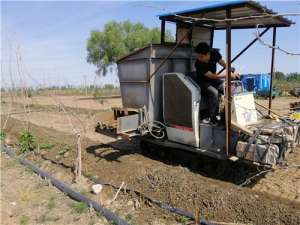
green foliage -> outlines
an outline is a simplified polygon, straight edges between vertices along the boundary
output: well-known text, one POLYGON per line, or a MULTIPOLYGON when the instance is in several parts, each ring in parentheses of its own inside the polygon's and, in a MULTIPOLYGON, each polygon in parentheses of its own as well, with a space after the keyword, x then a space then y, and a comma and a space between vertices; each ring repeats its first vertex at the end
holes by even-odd
MULTIPOLYGON (((69 85, 59 86, 52 86, 44 88, 39 88, 31 89, 32 96, 38 95, 42 96, 57 95, 62 95, 66 96, 73 95, 82 95, 87 93, 87 95, 94 95, 95 93, 96 92, 101 94, 101 97, 104 97, 114 95, 120 95, 120 88, 116 86, 110 85, 112 84, 108 84, 103 86, 93 85, 88 85, 84 87, 82 85, 81 87, 69 85)), ((14 91, 10 90, 9 90, 5 93, 8 97, 9 92, 10 93, 14 95, 17 93, 21 93, 23 89, 14 89, 14 91)), ((8 103, 2 100, 0 104, 6 104, 8 103)), ((20 94, 18 94, 19 97, 23 96, 20 94)), ((37 106, 34 104, 32 104, 32 106, 37 106)))
POLYGON ((188 218, 184 216, 180 216, 178 219, 178 222, 182 224, 183 225, 187 225, 189 222, 189 218, 188 218))
POLYGON ((94 89, 93 95, 95 98, 99 98, 107 96, 113 96, 120 95, 120 88, 118 87, 116 87, 110 84, 106 84, 103 88, 95 88, 95 91, 94 89))
POLYGON ((130 225, 136 225, 135 219, 134 219, 133 215, 129 213, 130 214, 127 214, 125 218, 130 225))
POLYGON ((31 174, 35 173, 34 172, 32 168, 28 166, 25 168, 25 171, 31 174))
POLYGON ((6 134, 2 129, 0 132, 0 140, 1 142, 5 140, 6 136, 6 134))
MULTIPOLYGON (((91 31, 90 36, 87 42, 87 62, 93 64, 97 67, 97 73, 100 75, 105 75, 107 71, 107 67, 111 65, 117 61, 117 59, 137 49, 145 46, 151 43, 160 43, 160 30, 157 28, 153 28, 151 29, 146 27, 141 23, 132 23, 129 21, 120 22, 112 21, 105 24, 103 31, 93 30, 91 31)), ((166 31, 166 36, 165 34, 166 41, 173 41, 174 39, 172 36, 170 31, 166 31)))
POLYGON ((273 87, 278 90, 282 91, 283 92, 289 92, 294 88, 300 86, 300 73, 293 73, 285 74, 281 72, 277 71, 279 72, 275 72, 275 76, 274 83, 273 87))
POLYGON ((20 219, 20 225, 27 225, 29 220, 30 219, 26 216, 24 215, 22 215, 20 219))
POLYGON ((59 153, 58 151, 59 155, 63 155, 64 154, 72 148, 67 144, 63 143, 62 143, 59 148, 59 153))
POLYGON ((48 150, 53 148, 55 145, 50 143, 42 143, 38 145, 40 146, 39 147, 41 150, 46 149, 48 150))
POLYGON ((284 80, 285 78, 285 77, 284 73, 283 73, 279 71, 278 71, 274 73, 274 76, 276 80, 284 80))
POLYGON ((294 82, 298 84, 299 86, 300 84, 300 73, 290 73, 288 74, 286 79, 288 80, 286 81, 293 82, 294 82))
POLYGON ((85 203, 81 202, 76 202, 72 204, 71 207, 76 213, 80 214, 87 211, 88 207, 85 203))
POLYGON ((20 153, 23 153, 34 150, 35 146, 34 138, 31 132, 27 131, 24 131, 19 138, 20 153))

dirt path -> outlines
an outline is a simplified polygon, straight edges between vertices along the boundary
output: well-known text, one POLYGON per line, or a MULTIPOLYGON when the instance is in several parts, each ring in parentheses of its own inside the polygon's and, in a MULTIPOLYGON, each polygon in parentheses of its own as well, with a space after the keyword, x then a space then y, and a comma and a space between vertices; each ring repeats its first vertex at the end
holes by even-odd
MULTIPOLYGON (((189 211, 194 212, 198 211, 204 218, 216 221, 233 222, 231 221, 255 224, 300 224, 300 205, 295 198, 293 201, 287 200, 247 188, 240 188, 233 184, 214 179, 209 178, 197 173, 192 172, 188 168, 177 165, 167 164, 158 160, 148 157, 141 153, 137 146, 126 142, 118 142, 125 150, 116 150, 88 139, 83 139, 84 147, 87 151, 84 155, 84 172, 90 176, 97 177, 106 181, 119 185, 123 181, 129 186, 141 191, 149 196, 153 197, 189 211)), ((36 138, 41 143, 47 141, 51 143, 55 143, 56 147, 44 153, 46 157, 63 163, 70 166, 74 165, 75 153, 74 145, 75 141, 74 136, 51 129, 46 129, 35 125, 31 125, 31 130, 36 138), (61 155, 58 140, 70 145, 72 150, 69 151, 67 155, 61 155)), ((23 127, 17 126, 21 122, 11 119, 8 124, 7 132, 12 143, 16 143, 16 138, 23 127)), ((153 210, 152 217, 164 218, 162 212, 149 208, 153 210)), ((146 221, 143 216, 145 212, 138 214, 137 218, 142 218, 141 221, 146 221)), ((291 181, 291 185, 295 186, 298 184, 291 181)), ((285 191, 288 192, 293 191, 293 189, 285 191)))

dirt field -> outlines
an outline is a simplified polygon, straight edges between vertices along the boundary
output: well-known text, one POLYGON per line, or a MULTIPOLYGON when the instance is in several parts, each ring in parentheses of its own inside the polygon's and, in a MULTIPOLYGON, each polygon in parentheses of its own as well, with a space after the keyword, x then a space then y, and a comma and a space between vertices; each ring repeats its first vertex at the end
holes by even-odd
MULTIPOLYGON (((40 105, 47 106, 51 105, 60 106, 58 105, 63 104, 67 107, 68 107, 99 110, 108 109, 112 107, 116 107, 121 106, 122 103, 120 98, 100 99, 94 99, 93 96, 67 96, 60 95, 56 96, 34 96, 29 98, 15 97, 14 97, 13 101, 17 103, 35 104, 40 105)), ((1 99, 3 101, 9 102, 11 101, 11 97, 6 97, 1 99)))
MULTIPOLYGON (((282 115, 286 115, 289 111, 290 106, 289 103, 297 101, 299 101, 299 98, 293 97, 278 97, 272 100, 272 108, 277 114, 282 115)), ((257 99, 256 101, 260 104, 266 106, 264 107, 268 107, 269 101, 270 100, 264 99, 257 99)))
MULTIPOLYGON (((215 221, 232 222, 240 222, 248 224, 300 224, 300 169, 294 165, 299 165, 300 159, 300 150, 290 154, 287 163, 292 166, 287 169, 280 169, 268 173, 257 182, 252 184, 245 189, 237 185, 251 175, 253 171, 246 169, 240 169, 234 166, 229 169, 231 173, 217 179, 189 167, 180 162, 174 162, 157 157, 147 153, 147 149, 140 149, 137 142, 130 143, 125 141, 118 141, 110 137, 94 133, 94 126, 96 122, 104 118, 108 113, 94 111, 97 104, 92 99, 77 101, 75 109, 76 117, 70 117, 75 125, 86 131, 83 140, 83 144, 86 151, 83 158, 84 172, 89 175, 119 186, 123 180, 126 185, 147 195, 193 213, 197 212, 204 218, 215 221), (84 101, 88 101, 92 107, 86 111, 76 111, 77 108, 87 109, 84 101), (113 143, 114 149, 102 143, 113 143)), ((12 145, 16 144, 19 133, 28 125, 23 121, 29 120, 30 129, 39 143, 51 142, 55 145, 51 150, 43 152, 43 157, 59 162, 68 166, 73 166, 75 155, 73 128, 68 122, 68 116, 63 112, 51 109, 53 111, 33 112, 27 117, 23 114, 13 114, 6 124, 7 142, 12 145), (62 143, 70 145, 72 149, 66 154, 61 155, 59 147, 62 143)), ((171 224, 182 223, 182 219, 174 216, 154 206, 150 206, 139 199, 141 207, 132 211, 137 224, 171 224)), ((126 200, 118 202, 118 209, 123 217, 127 215, 124 209, 130 202, 137 202, 136 197, 123 193, 121 198, 126 200)), ((288 108, 289 102, 296 101, 295 98, 279 98, 274 100, 273 107, 279 111, 288 108)), ((103 110, 108 109, 109 105, 115 106, 115 100, 107 99, 107 106, 101 106, 103 110)), ((2 105, 2 112, 8 112, 10 103, 6 99, 6 103, 2 105)), ((22 111, 22 105, 13 105, 13 112, 22 111)), ((32 110, 38 109, 38 99, 32 106, 32 110)), ((31 158, 38 163, 43 163, 39 157, 31 158)), ((50 104, 43 104, 42 109, 49 109, 50 104)), ((6 117, 2 117, 2 124, 6 122, 6 117)), ((261 103, 266 104, 266 100, 260 100, 261 103)), ((68 96, 68 101, 73 98, 68 96)), ((104 120, 110 120, 107 116, 104 120)))
POLYGON ((18 163, 17 160, 11 158, 5 154, 1 153, 1 217, 1 224, 19 224, 23 225, 36 224, 72 224, 76 225, 83 224, 107 224, 103 218, 97 216, 95 212, 91 211, 86 207, 79 211, 79 204, 67 197, 55 188, 40 178, 31 171, 25 168, 18 163))

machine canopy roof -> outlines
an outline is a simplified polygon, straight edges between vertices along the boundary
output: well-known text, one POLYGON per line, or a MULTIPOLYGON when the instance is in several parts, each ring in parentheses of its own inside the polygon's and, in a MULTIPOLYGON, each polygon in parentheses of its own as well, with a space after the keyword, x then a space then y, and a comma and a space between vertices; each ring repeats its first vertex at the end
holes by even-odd
POLYGON ((207 26, 212 27, 215 29, 226 29, 226 21, 221 21, 226 19, 226 9, 231 9, 231 19, 242 17, 254 16, 257 18, 247 18, 240 20, 231 20, 231 28, 255 28, 258 24, 262 27, 287 27, 294 23, 288 19, 281 16, 266 16, 271 14, 276 15, 277 13, 263 6, 256 2, 252 1, 227 1, 222 3, 212 4, 211 5, 187 10, 159 15, 159 18, 162 20, 180 23, 192 24, 202 26, 207 26))

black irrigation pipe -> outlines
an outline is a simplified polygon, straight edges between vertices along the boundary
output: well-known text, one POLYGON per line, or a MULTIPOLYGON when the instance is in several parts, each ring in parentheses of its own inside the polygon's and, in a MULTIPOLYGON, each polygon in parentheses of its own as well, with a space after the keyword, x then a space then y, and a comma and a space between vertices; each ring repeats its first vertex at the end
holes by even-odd
MULTIPOLYGON (((25 159, 21 158, 18 158, 18 161, 23 165, 30 168, 31 169, 37 174, 43 178, 48 180, 58 189, 73 199, 78 201, 83 202, 89 206, 93 207, 96 211, 102 215, 109 221, 111 221, 118 225, 129 225, 125 220, 119 217, 114 213, 105 208, 101 205, 85 196, 77 192, 76 192, 72 189, 66 184, 60 181, 39 168, 37 167, 29 161, 25 159)), ((15 151, 11 148, 3 145, 1 143, 1 149, 2 149, 11 157, 16 157, 15 151)))
MULTIPOLYGON (((125 191, 130 193, 131 192, 135 193, 135 194, 144 199, 154 204, 160 208, 168 211, 177 215, 186 217, 192 220, 195 220, 195 216, 190 212, 172 206, 168 204, 152 198, 136 190, 126 187, 126 190, 125 188, 121 188, 118 186, 107 182, 103 182, 103 181, 98 179, 92 178, 89 176, 87 176, 83 171, 83 175, 88 178, 92 181, 106 186, 109 186, 117 190, 125 191)), ((62 167, 74 170, 74 167, 61 162, 58 162, 52 159, 50 159, 42 155, 41 156, 42 158, 51 162, 52 163, 62 166, 62 167)), ((215 225, 203 219, 200 219, 199 224, 202 225, 215 225)))

